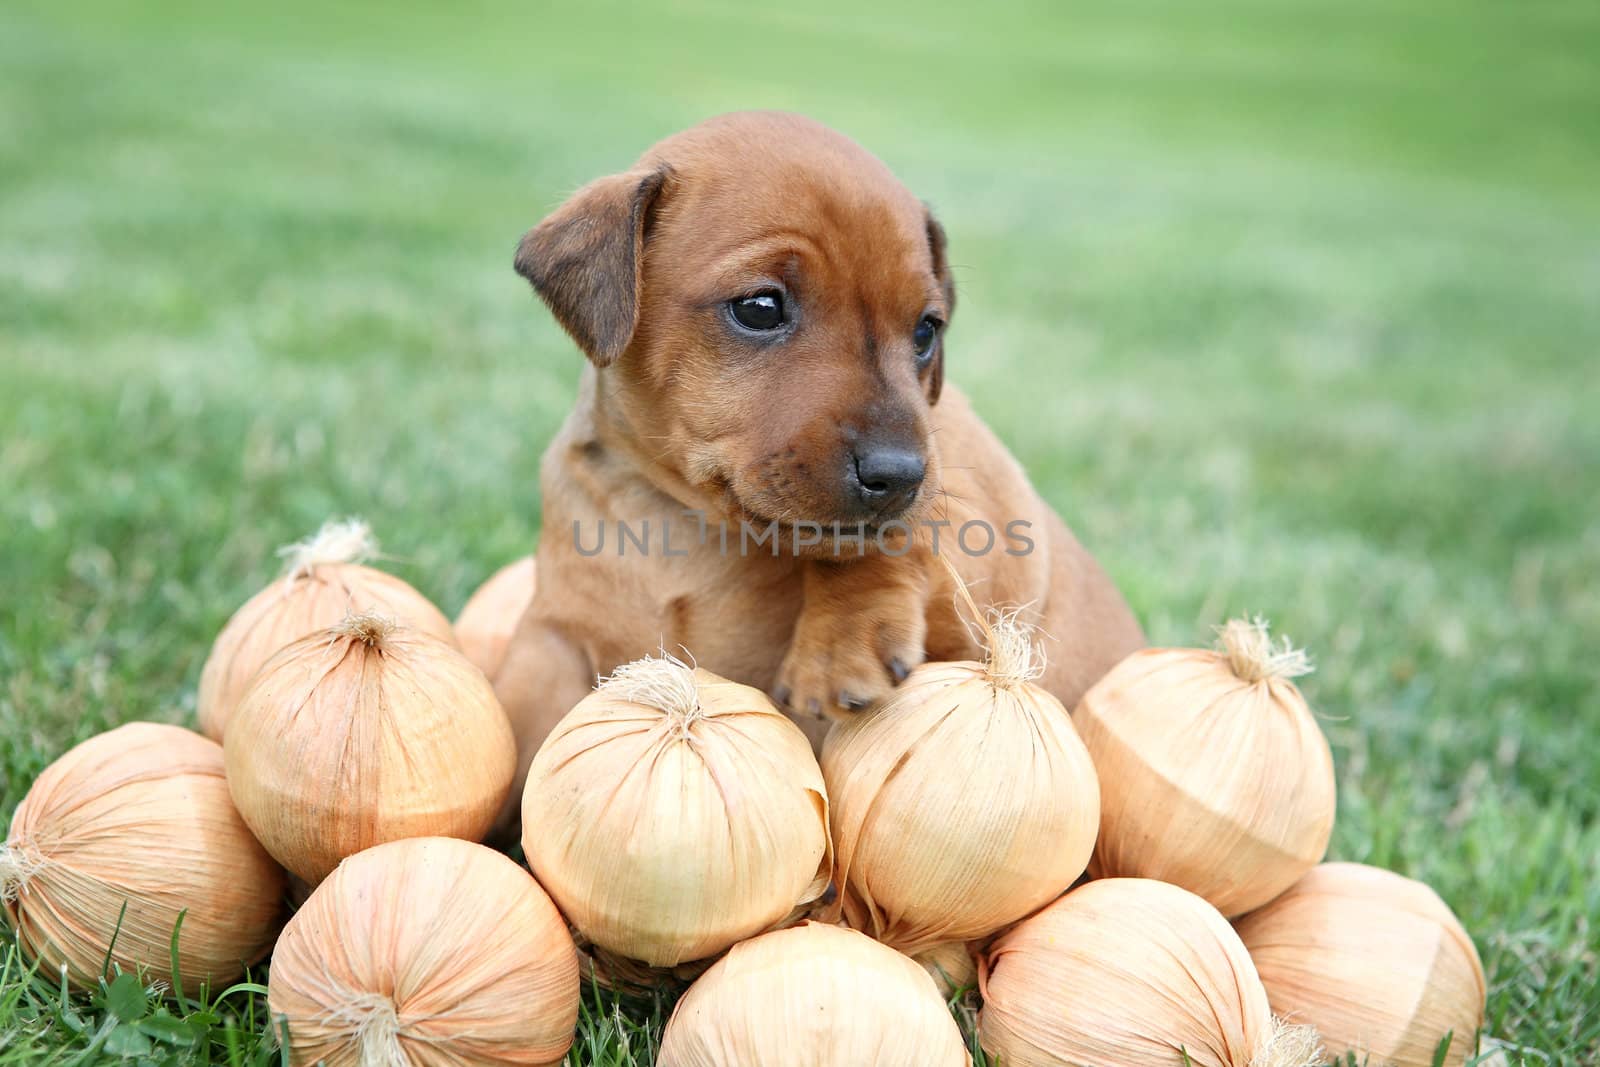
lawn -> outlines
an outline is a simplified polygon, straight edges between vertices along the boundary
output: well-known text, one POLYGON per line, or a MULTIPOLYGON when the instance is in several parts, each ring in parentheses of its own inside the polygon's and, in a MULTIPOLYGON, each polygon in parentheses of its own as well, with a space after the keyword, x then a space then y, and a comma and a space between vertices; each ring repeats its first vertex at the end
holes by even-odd
MULTIPOLYGON (((620 5, 328 5, 292 0, 248 13, 234 5, 7 3, 0 20, 0 813, 8 814, 39 770, 76 740, 131 717, 191 722, 200 661, 229 612, 275 574, 274 549, 338 514, 370 519, 394 569, 452 613, 494 566, 530 550, 539 529, 537 458, 572 400, 581 358, 509 268, 516 237, 583 180, 625 167, 652 140, 709 114, 751 105, 801 109, 862 139, 936 207, 950 234, 959 290, 948 370, 1121 584, 1156 643, 1200 643, 1229 614, 1261 611, 1315 656, 1305 687, 1333 743, 1341 793, 1332 855, 1393 867, 1433 884, 1472 930, 1490 977, 1487 1032, 1523 1064, 1600 1062, 1600 84, 1600 7, 1570 2, 1312 0, 1001 5, 743 5, 700 1, 666 14, 620 5)), ((66 1002, 0 945, 0 1065, 144 1056, 103 1000, 66 1002)), ((661 1007, 590 998, 571 1065, 647 1064, 661 1007)), ((201 1061, 260 1062, 262 999, 245 987, 204 1012, 188 1004, 201 1061)))

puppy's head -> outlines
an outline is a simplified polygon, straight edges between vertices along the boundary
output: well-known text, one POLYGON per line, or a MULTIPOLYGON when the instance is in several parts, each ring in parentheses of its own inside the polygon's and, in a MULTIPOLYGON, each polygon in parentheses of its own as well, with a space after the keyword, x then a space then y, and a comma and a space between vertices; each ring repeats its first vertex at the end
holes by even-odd
POLYGON ((798 115, 740 112, 711 120, 656 145, 630 171, 586 185, 522 239, 515 263, 601 373, 598 399, 638 457, 692 501, 744 520, 872 526, 913 516, 933 498, 939 479, 928 414, 943 384, 943 335, 954 301, 942 228, 880 161, 843 136, 798 115))

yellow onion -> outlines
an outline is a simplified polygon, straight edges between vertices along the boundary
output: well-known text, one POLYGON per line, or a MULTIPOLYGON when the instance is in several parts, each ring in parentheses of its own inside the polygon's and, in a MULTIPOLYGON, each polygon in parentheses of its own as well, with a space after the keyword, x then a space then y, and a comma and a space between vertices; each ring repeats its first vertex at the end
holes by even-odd
POLYGON ((93 988, 108 958, 127 972, 146 967, 150 978, 173 984, 171 943, 180 918, 177 968, 191 993, 199 981, 220 989, 266 953, 279 926, 285 875, 251 835, 229 798, 220 746, 202 736, 170 724, 132 723, 89 739, 67 752, 40 775, 16 810, 4 848, 0 848, 0 898, 22 949, 43 963, 46 975, 62 970, 76 988, 93 988))
POLYGON ((489 677, 493 678, 503 661, 511 636, 534 596, 536 577, 536 559, 530 555, 501 568, 473 593, 462 609, 454 624, 455 637, 464 654, 489 677))
POLYGON ((297 876, 315 885, 345 857, 382 842, 411 837, 446 836, 477 840, 488 832, 509 790, 516 760, 509 723, 484 676, 452 644, 377 615, 361 614, 290 644, 266 663, 236 709, 225 740, 229 784, 238 810, 269 852, 297 876))
POLYGON ((858 932, 834 926, 809 923, 743 941, 694 983, 678 1003, 664 1031, 658 1067, 813 1067, 817 1065, 869 1064, 873 1067, 960 1067, 972 1063, 959 1030, 929 975, 913 961, 858 932))
POLYGON ((584 938, 606 951, 660 968, 710 956, 781 921, 823 892, 831 878, 832 854, 827 831, 827 794, 805 735, 761 692, 662 656, 624 665, 572 709, 545 741, 532 762, 522 802, 524 850, 534 873, 584 938))
POLYGON ((291 1062, 296 1065, 446 1067, 559 1064, 572 1043, 580 996, 577 955, 561 915, 530 875, 508 858, 480 845, 449 838, 427 837, 386 843, 347 858, 314 892, 286 926, 273 955, 267 1001, 275 1024, 287 1023, 291 1062))
POLYGON ((236 611, 219 634, 202 669, 196 701, 201 731, 220 743, 224 739, 226 722, 258 669, 282 647, 303 636, 327 628, 352 613, 374 610, 397 617, 439 638, 454 641, 449 622, 432 603, 401 579, 360 564, 377 553, 377 546, 366 523, 354 520, 330 522, 308 540, 281 550, 288 562, 283 577, 255 595, 236 611))
POLYGON ((1073 721, 1095 762, 1101 784, 1101 823, 1090 875, 1153 878, 1184 886, 1232 917, 1259 906, 1289 887, 1324 856, 1335 816, 1335 781, 1329 745, 1292 679, 1312 669, 1302 651, 1272 645, 1264 621, 1230 621, 1221 633, 1221 650, 1147 649, 1128 656, 1082 697, 1073 721))
POLYGON ((918 666, 879 709, 833 727, 823 747, 822 766, 831 801, 841 908, 850 925, 913 956, 941 942, 979 939, 1028 914, 1064 892, 1086 868, 1100 819, 1097 774, 1066 710, 1052 695, 1029 682, 1039 674, 1038 654, 1026 631, 1008 619, 987 625, 989 651, 986 662, 929 663, 918 666))
POLYGON ((1309 1028, 1280 1025, 1271 1015, 1267 995, 1242 943, 1222 915, 1198 896, 1166 883, 1142 879, 1109 879, 1080 886, 999 938, 980 964, 980 988, 984 1004, 979 1019, 980 1043, 1006 1067, 1071 1067, 1106 1064, 1122 1067, 1178 1067, 1186 1054, 1192 1067, 1301 1067, 1320 1062, 1320 1045, 1309 1028))
POLYGON ((1438 1044, 1449 1034, 1451 1038, 1446 1064, 1461 1065, 1472 1051, 1485 1008, 1486 978, 1474 944, 1449 907, 1426 885, 1391 872, 1354 863, 1326 863, 1313 868, 1283 895, 1237 922, 1238 930, 1258 969, 1274 1011, 1291 1020, 1314 1026, 1336 1056, 1350 1051, 1396 1067, 1431 1067, 1438 1044))

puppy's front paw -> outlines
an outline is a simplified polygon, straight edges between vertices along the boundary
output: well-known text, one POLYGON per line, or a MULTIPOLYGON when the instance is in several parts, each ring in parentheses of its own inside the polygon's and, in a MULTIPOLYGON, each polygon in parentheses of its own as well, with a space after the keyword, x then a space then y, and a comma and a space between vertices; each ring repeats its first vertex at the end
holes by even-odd
POLYGON ((879 596, 869 604, 840 604, 823 608, 809 604, 800 617, 773 690, 774 699, 798 714, 846 719, 882 699, 923 659, 926 628, 923 603, 914 596, 879 596))

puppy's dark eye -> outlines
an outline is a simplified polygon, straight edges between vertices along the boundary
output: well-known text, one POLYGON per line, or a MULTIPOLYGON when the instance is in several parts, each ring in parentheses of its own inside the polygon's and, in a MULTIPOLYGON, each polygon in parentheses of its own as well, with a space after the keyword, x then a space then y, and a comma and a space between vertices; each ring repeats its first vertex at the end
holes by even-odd
POLYGON ((737 323, 747 329, 754 331, 772 331, 783 325, 785 321, 783 298, 779 292, 768 290, 732 300, 729 304, 730 312, 737 323))
POLYGON ((938 337, 942 322, 931 315, 926 315, 918 323, 913 334, 914 349, 918 363, 925 363, 930 356, 938 337))

